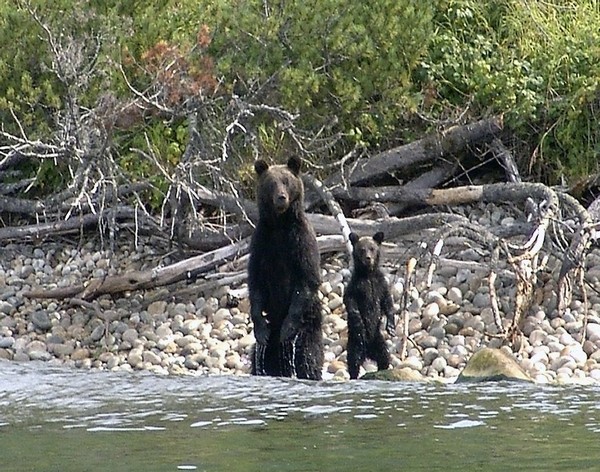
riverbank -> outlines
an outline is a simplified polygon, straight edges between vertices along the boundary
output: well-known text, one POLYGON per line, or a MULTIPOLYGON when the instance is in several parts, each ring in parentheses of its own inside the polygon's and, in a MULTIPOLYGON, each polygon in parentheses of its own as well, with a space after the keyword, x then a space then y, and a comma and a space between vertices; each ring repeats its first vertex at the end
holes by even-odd
MULTIPOLYGON (((0 358, 20 362, 39 360, 86 369, 129 371, 142 369, 161 374, 248 375, 250 366, 249 353, 254 342, 245 285, 220 287, 205 296, 199 296, 194 284, 178 284, 166 288, 120 295, 116 297, 104 296, 95 301, 29 299, 22 294, 32 288, 64 287, 93 279, 172 262, 150 244, 123 238, 115 251, 98 251, 99 241, 91 240, 80 246, 76 241, 51 242, 37 247, 26 244, 11 244, 3 248, 0 259, 0 358)), ((488 335, 496 331, 490 304, 485 257, 475 250, 469 248, 456 252, 455 259, 481 263, 479 269, 442 266, 436 270, 431 287, 425 287, 425 267, 418 270, 415 288, 411 292, 409 323, 410 341, 406 359, 399 359, 401 322, 397 323, 397 336, 387 337, 394 367, 409 367, 430 378, 446 381, 454 380, 474 351, 484 346, 500 347, 503 339, 488 335)), ((523 324, 519 350, 516 357, 522 367, 539 383, 600 383, 600 298, 597 291, 589 290, 588 324, 584 327, 584 304, 576 297, 564 314, 558 317, 555 277, 550 272, 534 291, 534 304, 523 324)), ((322 260, 323 282, 320 290, 324 308, 325 378, 347 379, 346 356, 347 325, 342 301, 344 285, 349 276, 344 257, 339 255, 322 260)), ((403 290, 404 248, 387 246, 384 250, 401 256, 387 257, 385 265, 397 304, 403 290)), ((508 326, 515 295, 514 282, 501 278, 497 284, 500 308, 507 315, 504 321, 508 326)), ((594 251, 588 259, 588 277, 599 289, 600 258, 594 251)), ((375 369, 374 364, 366 364, 365 371, 375 369)), ((557 261, 550 261, 549 267, 558 268, 557 261)))

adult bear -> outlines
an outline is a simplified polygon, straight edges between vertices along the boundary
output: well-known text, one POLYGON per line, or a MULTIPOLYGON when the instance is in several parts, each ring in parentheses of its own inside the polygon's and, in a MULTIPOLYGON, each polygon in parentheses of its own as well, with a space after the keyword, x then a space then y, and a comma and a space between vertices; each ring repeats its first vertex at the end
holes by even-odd
POLYGON ((301 162, 299 158, 291 157, 286 164, 269 166, 264 160, 257 160, 254 166, 258 177, 257 198, 259 220, 252 238, 248 271, 248 282, 251 313, 256 341, 252 358, 252 374, 291 377, 320 380, 322 376, 323 358, 322 315, 318 291, 320 284, 320 258, 315 234, 304 213, 304 189, 300 176, 301 162))
POLYGON ((395 329, 395 321, 392 297, 386 279, 379 266, 380 256, 380 246, 384 238, 383 232, 377 232, 371 237, 365 237, 359 238, 357 234, 351 233, 350 238, 353 248, 353 255, 354 269, 344 295, 344 303, 346 307, 348 323, 347 361, 350 378, 357 379, 360 367, 367 357, 376 361, 379 370, 388 369, 390 362, 390 357, 380 327, 381 317, 386 317, 386 330, 392 335, 395 329))

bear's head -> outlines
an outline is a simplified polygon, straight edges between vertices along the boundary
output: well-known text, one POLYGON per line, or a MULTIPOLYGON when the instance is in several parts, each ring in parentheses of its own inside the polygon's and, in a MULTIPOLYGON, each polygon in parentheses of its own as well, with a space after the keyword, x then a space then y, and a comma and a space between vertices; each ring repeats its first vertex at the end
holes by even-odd
POLYGON ((371 237, 360 237, 355 233, 351 233, 349 237, 353 247, 353 258, 355 269, 362 272, 370 272, 376 269, 379 265, 380 253, 380 246, 384 239, 384 232, 377 232, 371 237))
POLYGON ((258 177, 257 196, 259 211, 261 215, 271 217, 283 215, 293 206, 298 206, 302 207, 303 201, 304 190, 300 174, 301 162, 298 157, 291 157, 288 161, 286 165, 277 165, 269 166, 264 160, 257 160, 254 166, 258 177))

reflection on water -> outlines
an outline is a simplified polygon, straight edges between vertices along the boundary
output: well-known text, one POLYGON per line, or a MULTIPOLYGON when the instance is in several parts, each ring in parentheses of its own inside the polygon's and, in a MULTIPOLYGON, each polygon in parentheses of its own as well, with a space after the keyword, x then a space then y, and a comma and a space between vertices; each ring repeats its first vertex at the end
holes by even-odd
POLYGON ((358 381, 338 383, 250 377, 159 377, 146 373, 114 373, 74 370, 38 363, 0 362, 0 428, 3 471, 38 470, 130 470, 227 470, 231 471, 382 470, 410 469, 421 470, 596 470, 600 454, 596 445, 600 438, 598 387, 558 387, 503 383, 473 385, 440 385, 358 381))

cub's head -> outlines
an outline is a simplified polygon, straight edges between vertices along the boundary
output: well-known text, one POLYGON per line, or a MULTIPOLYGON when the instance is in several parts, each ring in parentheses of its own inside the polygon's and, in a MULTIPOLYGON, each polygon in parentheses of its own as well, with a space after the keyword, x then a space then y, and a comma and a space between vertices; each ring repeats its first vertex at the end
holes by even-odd
POLYGON ((272 216, 282 215, 293 205, 298 203, 302 206, 304 190, 300 174, 301 162, 298 157, 291 157, 288 161, 286 165, 277 165, 269 166, 264 160, 257 160, 254 165, 258 177, 257 192, 257 198, 260 213, 272 216))
POLYGON ((349 237, 353 247, 353 257, 355 269, 363 271, 371 271, 377 268, 379 264, 380 254, 380 246, 384 239, 384 232, 377 232, 371 237, 360 237, 355 233, 351 233, 349 237))

